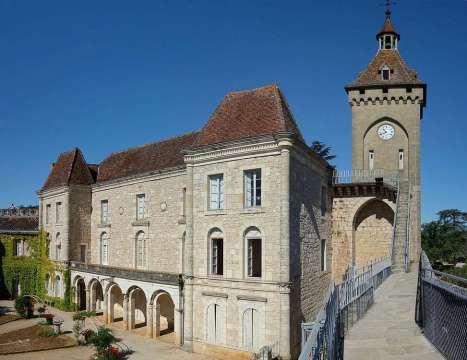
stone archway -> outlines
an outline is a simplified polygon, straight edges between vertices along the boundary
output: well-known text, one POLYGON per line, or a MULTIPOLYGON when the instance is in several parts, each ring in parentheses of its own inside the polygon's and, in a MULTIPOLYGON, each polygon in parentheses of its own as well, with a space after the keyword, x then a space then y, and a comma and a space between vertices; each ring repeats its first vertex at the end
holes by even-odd
POLYGON ((78 310, 86 310, 86 287, 85 282, 83 278, 79 277, 76 281, 75 283, 76 295, 75 300, 76 298, 76 304, 78 308, 78 310))
POLYGON ((356 213, 353 222, 353 265, 360 268, 373 261, 389 256, 391 252, 394 216, 394 212, 390 206, 383 201, 378 199, 371 199, 362 205, 356 213))
POLYGON ((118 322, 124 320, 124 298, 123 293, 120 287, 116 284, 112 284, 108 289, 108 307, 107 309, 108 313, 108 317, 107 319, 108 323, 118 322))
POLYGON ((147 308, 147 303, 146 296, 144 292, 141 288, 135 286, 135 287, 129 289, 127 293, 128 295, 128 329, 136 329, 144 327, 147 325, 147 316, 146 312, 147 308))
POLYGON ((90 289, 90 310, 99 313, 103 312, 104 302, 104 298, 102 285, 101 284, 97 279, 93 279, 90 283, 89 287, 90 289))
POLYGON ((177 343, 178 340, 175 331, 175 305, 170 295, 164 291, 159 291, 154 294, 151 304, 153 329, 148 330, 148 336, 151 336, 155 338, 159 338, 164 341, 172 343, 177 343))

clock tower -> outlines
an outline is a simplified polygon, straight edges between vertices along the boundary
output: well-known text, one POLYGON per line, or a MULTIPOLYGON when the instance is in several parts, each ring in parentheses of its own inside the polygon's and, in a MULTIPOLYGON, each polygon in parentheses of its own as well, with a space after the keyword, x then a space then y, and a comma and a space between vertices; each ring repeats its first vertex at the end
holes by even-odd
POLYGON ((418 79, 416 71, 407 66, 399 51, 400 36, 392 24, 390 9, 387 9, 383 28, 376 34, 377 46, 377 53, 366 68, 358 75, 357 79, 345 87, 352 112, 352 167, 355 173, 366 174, 374 177, 382 177, 386 180, 399 179, 400 195, 401 200, 407 199, 407 208, 398 207, 399 218, 407 217, 406 249, 393 251, 404 251, 410 260, 416 261, 420 251, 420 127, 426 100, 426 84, 418 79))

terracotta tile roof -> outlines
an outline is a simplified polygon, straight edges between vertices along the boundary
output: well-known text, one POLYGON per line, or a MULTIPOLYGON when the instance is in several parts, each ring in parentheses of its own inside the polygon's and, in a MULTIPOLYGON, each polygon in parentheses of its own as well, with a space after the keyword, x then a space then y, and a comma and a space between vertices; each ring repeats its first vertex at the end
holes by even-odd
POLYGON ((227 94, 210 118, 202 130, 195 144, 195 147, 209 145, 264 135, 271 135, 285 131, 293 133, 303 139, 296 123, 290 111, 286 101, 277 85, 269 85, 259 88, 246 91, 234 92, 227 94))
POLYGON ((165 140, 160 141, 112 154, 102 161, 99 167, 97 182, 101 182, 123 177, 131 176, 184 165, 184 157, 181 150, 190 148, 200 133, 195 132, 165 140))
POLYGON ((397 35, 398 38, 401 38, 400 37, 399 33, 396 32, 390 18, 386 18, 386 19, 383 26, 380 31, 377 35, 377 37, 382 34, 387 33, 391 33, 397 35))
POLYGON ((52 169, 46 181, 41 190, 45 190, 61 186, 67 186, 73 184, 89 185, 95 182, 81 152, 77 147, 71 150, 60 154, 57 160, 53 165, 52 169))
POLYGON ((9 217, 0 217, 0 233, 8 233, 12 234, 17 233, 34 233, 38 231, 38 217, 7 216, 9 217))
POLYGON ((401 56, 398 50, 385 50, 379 50, 379 51, 365 70, 360 73, 355 81, 346 86, 347 89, 355 87, 373 85, 394 85, 398 84, 417 85, 417 84, 424 85, 424 82, 418 79, 416 71, 408 68, 401 56), (391 69, 390 80, 383 80, 380 71, 385 64, 391 69))

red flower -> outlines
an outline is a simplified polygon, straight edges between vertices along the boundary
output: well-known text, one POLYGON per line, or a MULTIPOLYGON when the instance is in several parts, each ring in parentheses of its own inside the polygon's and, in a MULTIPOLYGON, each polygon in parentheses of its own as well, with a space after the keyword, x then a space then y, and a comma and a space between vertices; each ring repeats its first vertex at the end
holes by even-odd
POLYGON ((115 355, 119 355, 119 350, 118 348, 113 346, 109 346, 108 351, 109 352, 115 355))

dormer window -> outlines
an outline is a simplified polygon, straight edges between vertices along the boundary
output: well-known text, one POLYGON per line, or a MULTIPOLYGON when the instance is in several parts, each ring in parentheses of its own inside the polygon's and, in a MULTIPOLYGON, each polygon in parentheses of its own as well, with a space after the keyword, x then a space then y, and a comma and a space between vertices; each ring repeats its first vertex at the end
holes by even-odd
POLYGON ((385 64, 381 70, 382 78, 382 80, 390 80, 391 69, 386 65, 385 64))

